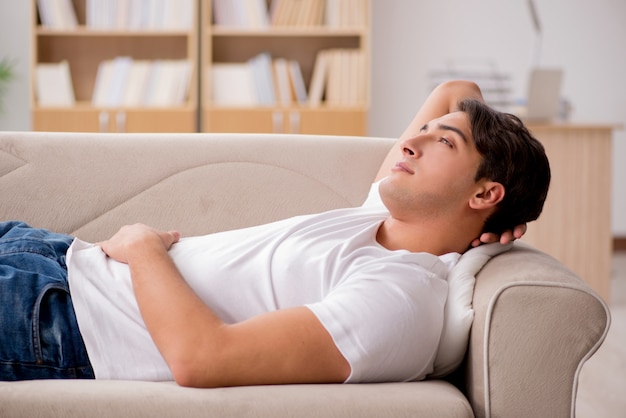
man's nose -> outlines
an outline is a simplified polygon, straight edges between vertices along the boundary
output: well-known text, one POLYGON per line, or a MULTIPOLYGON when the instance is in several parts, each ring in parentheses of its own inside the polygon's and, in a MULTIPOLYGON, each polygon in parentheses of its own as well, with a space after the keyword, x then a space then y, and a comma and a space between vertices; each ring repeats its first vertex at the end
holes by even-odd
POLYGON ((419 157, 422 151, 421 148, 421 139, 419 135, 407 139, 403 141, 402 146, 403 154, 407 156, 414 157, 419 157))

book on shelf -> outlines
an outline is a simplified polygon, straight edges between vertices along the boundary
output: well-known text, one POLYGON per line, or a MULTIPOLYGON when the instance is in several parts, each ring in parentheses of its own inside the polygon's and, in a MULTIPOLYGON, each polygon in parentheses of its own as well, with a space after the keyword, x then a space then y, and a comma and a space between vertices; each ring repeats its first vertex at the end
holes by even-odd
POLYGON ((362 27, 366 24, 367 6, 366 0, 327 0, 324 12, 324 18, 326 26, 333 28, 358 28, 362 27))
POLYGON ((52 29, 62 29, 60 30, 74 29, 78 25, 76 13, 71 0, 37 0, 37 9, 41 23, 44 27, 52 29))
POLYGON ((276 104, 276 94, 272 63, 272 59, 269 53, 264 52, 257 55, 248 61, 251 66, 254 79, 254 83, 257 94, 257 103, 260 105, 271 106, 276 104))
POLYGON ((194 0, 86 0, 86 26, 91 29, 102 30, 128 30, 132 31, 151 30, 179 30, 188 31, 193 27, 194 11, 194 0))
POLYGON ((321 50, 317 52, 312 74, 309 90, 309 103, 311 107, 316 107, 320 105, 324 97, 327 75, 328 77, 328 51, 324 50, 321 50))
POLYGON ((132 57, 117 57, 112 62, 112 66, 111 76, 106 87, 106 99, 103 105, 105 107, 113 107, 118 106, 123 103, 124 91, 127 87, 128 78, 133 62, 132 57))
POLYGON ((211 68, 207 70, 207 75, 210 79, 212 104, 218 106, 273 106, 277 104, 287 107, 297 103, 302 104, 309 102, 305 84, 299 63, 296 61, 283 58, 272 58, 269 53, 261 53, 246 62, 240 63, 214 63, 211 68))
POLYGON ((266 0, 213 0, 213 16, 215 25, 245 29, 265 28, 269 26, 280 27, 297 27, 301 28, 325 26, 333 28, 359 28, 364 26, 366 22, 366 14, 367 0, 272 0, 268 9, 266 0))
POLYGON ((321 26, 324 22, 324 9, 326 2, 325 0, 300 0, 296 1, 290 0, 272 0, 270 10, 270 21, 273 26, 307 27, 316 26, 321 26))
POLYGON ((148 88, 154 92, 152 99, 145 104, 148 107, 158 107, 179 106, 184 104, 187 94, 191 72, 191 67, 189 62, 184 60, 158 60, 153 63, 152 67, 158 69, 157 75, 154 79, 154 83, 148 88))
POLYGON ((135 60, 129 57, 117 57, 111 60, 102 61, 99 65, 92 96, 92 105, 96 107, 167 107, 184 105, 187 99, 190 85, 192 69, 191 63, 186 60, 157 60, 153 61, 135 60))
POLYGON ((288 61, 283 58, 277 58, 273 60, 273 71, 275 83, 276 96, 280 105, 289 106, 293 103, 292 97, 293 97, 292 93, 290 75, 288 61))
POLYGON ((289 73, 292 89, 294 95, 294 99, 300 104, 304 104, 308 102, 308 96, 300 65, 297 60, 289 60, 289 73))
POLYGON ((128 72, 126 86, 122 102, 126 107, 139 107, 143 105, 143 99, 146 94, 152 62, 145 60, 134 60, 128 72))
POLYGON ((37 64, 35 72, 35 88, 37 100, 39 106, 74 106, 75 99, 69 65, 67 61, 64 60, 58 63, 41 63, 37 64))
POLYGON ((314 65, 309 93, 309 105, 315 108, 323 103, 334 106, 347 106, 360 105, 366 103, 366 65, 364 52, 357 49, 328 49, 318 51, 314 65))
POLYGON ((222 106, 254 106, 258 104, 257 95, 252 68, 248 63, 214 63, 211 69, 207 69, 210 75, 211 81, 211 87, 212 101, 215 105, 222 106))
POLYGON ((265 0, 213 0, 213 6, 214 24, 221 26, 244 28, 264 28, 269 26, 269 17, 266 2, 265 0))

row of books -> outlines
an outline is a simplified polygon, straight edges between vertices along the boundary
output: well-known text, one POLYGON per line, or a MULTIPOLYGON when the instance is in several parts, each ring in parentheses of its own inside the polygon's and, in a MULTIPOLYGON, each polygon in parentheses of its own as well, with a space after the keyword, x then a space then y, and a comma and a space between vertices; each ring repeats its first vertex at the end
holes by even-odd
POLYGON ((213 15, 215 24, 225 26, 243 28, 263 28, 269 26, 269 19, 266 2, 265 0, 213 0, 213 15))
POLYGON ((272 0, 269 9, 265 0, 213 0, 214 24, 222 26, 244 28, 265 28, 269 26, 303 27, 326 26, 334 28, 361 27, 365 25, 367 0, 272 0))
POLYGON ((214 63, 208 74, 211 81, 212 101, 214 105, 223 106, 270 106, 278 104, 287 106, 296 103, 306 103, 307 97, 300 67, 297 61, 282 58, 272 59, 268 53, 261 53, 245 63, 214 63))
POLYGON ((52 29, 74 29, 78 24, 76 14, 71 0, 37 0, 37 5, 39 16, 42 26, 52 29))
POLYGON ((279 26, 295 26, 299 27, 316 26, 320 26, 324 24, 324 17, 325 10, 331 10, 333 5, 337 5, 346 0, 337 1, 328 3, 324 0, 307 0, 295 1, 276 0, 271 3, 270 14, 270 20, 272 25, 279 26))
MULTIPOLYGON (((86 27, 92 29, 107 30, 190 30, 193 24, 194 8, 194 0, 86 0, 86 27)), ((72 0, 36 0, 41 23, 46 28, 66 30, 77 28, 78 20, 73 5, 72 0)))
POLYGON ((330 49, 318 51, 308 90, 298 61, 281 58, 273 58, 267 53, 261 53, 244 63, 214 63, 209 74, 211 82, 211 99, 215 106, 271 106, 275 105, 288 106, 295 104, 316 107, 324 103, 339 106, 349 106, 363 104, 366 100, 365 62, 364 55, 359 49, 330 49))
POLYGON ((325 21, 326 26, 333 28, 357 28, 364 27, 366 24, 367 9, 368 5, 367 0, 327 0, 326 4, 325 21))
MULTIPOLYGON (((118 57, 112 60, 107 60, 100 63, 96 77, 92 98, 92 105, 98 107, 167 107, 183 105, 187 100, 189 91, 192 71, 190 62, 185 60, 168 60, 156 61, 134 60, 128 57, 118 57)), ((75 106, 75 98, 69 64, 64 60, 58 63, 38 63, 35 72, 35 91, 39 106, 66 107, 75 106)))
POLYGON ((192 72, 191 62, 186 60, 134 60, 129 57, 116 57, 115 59, 102 61, 99 65, 92 97, 92 105, 98 107, 160 107, 179 106, 184 104, 188 97, 192 72))
POLYGON ((323 99, 326 104, 334 106, 351 106, 364 104, 367 100, 367 65, 364 52, 357 49, 330 49, 318 51, 310 85, 310 101, 312 106, 318 106, 323 99))
MULTIPOLYGON (((321 49, 317 54, 308 90, 298 61, 272 57, 267 53, 261 53, 244 63, 214 63, 210 71, 212 102, 218 106, 290 106, 295 104, 316 107, 323 103, 334 106, 351 106, 366 103, 366 64, 363 52, 356 49, 321 49)), ((97 107, 160 107, 179 106, 185 103, 189 94, 192 72, 191 62, 184 60, 134 60, 129 57, 118 57, 99 63, 91 103, 97 107)), ((59 63, 39 63, 36 68, 36 92, 38 103, 42 106, 74 106, 75 99, 69 65, 66 60, 59 63)))
POLYGON ((107 30, 189 30, 193 27, 194 11, 194 0, 87 0, 86 7, 86 26, 92 29, 107 30))

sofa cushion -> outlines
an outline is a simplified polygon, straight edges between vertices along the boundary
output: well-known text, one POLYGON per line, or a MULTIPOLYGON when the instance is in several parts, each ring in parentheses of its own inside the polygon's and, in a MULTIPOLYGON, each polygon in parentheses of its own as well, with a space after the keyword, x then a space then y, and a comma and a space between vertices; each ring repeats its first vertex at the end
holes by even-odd
POLYGON ((258 386, 211 389, 182 388, 171 382, 103 381, 65 381, 61 384, 54 381, 38 381, 5 383, 0 381, 0 416, 14 418, 39 416, 68 418, 85 416, 85 411, 89 411, 89 418, 112 417, 155 417, 160 416, 193 417, 282 417, 286 416, 311 417, 411 417, 421 417, 460 418, 474 416, 467 400, 457 388, 444 381, 413 382, 409 383, 298 385, 258 386))

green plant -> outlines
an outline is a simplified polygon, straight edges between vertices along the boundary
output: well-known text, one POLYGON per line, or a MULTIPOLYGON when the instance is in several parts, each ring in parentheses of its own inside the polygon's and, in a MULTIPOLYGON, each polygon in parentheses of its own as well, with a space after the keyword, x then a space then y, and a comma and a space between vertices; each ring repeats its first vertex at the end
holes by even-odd
POLYGON ((14 68, 14 64, 9 59, 5 58, 0 61, 0 113, 3 109, 3 97, 6 91, 8 85, 15 77, 14 68))

